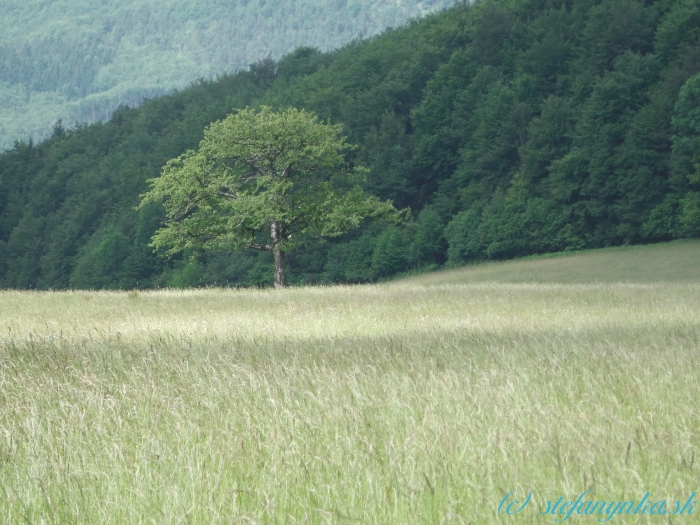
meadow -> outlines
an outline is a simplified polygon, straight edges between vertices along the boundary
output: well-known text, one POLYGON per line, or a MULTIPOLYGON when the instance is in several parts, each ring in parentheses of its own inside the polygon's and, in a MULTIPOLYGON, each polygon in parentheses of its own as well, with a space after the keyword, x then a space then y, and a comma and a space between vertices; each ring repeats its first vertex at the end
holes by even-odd
MULTIPOLYGON (((539 515, 550 499, 574 499, 586 489, 590 500, 638 500, 648 491, 652 500, 685 501, 698 487, 700 432, 700 242, 684 242, 473 266, 376 285, 293 288, 282 291, 213 289, 116 292, 0 292, 0 523, 65 524, 280 524, 315 523, 411 524, 552 523, 564 517, 539 515), (511 491, 522 500, 532 490, 532 503, 515 517, 496 513, 501 500, 511 491)), ((690 523, 700 511, 697 507, 691 517, 615 515, 610 523, 690 523)), ((598 524, 599 516, 573 516, 570 521, 598 524)))

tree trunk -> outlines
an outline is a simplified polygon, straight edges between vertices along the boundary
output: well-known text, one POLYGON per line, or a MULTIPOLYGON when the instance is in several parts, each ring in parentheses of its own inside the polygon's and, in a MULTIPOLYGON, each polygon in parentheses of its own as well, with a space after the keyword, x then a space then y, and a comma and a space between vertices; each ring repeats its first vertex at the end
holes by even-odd
POLYGON ((285 259, 285 252, 280 247, 282 243, 282 239, 278 222, 273 220, 271 224, 271 250, 273 254, 275 263, 275 271, 274 282, 275 288, 283 288, 286 286, 284 269, 285 259))
POLYGON ((276 246, 273 250, 274 259, 275 263, 275 273, 274 282, 275 288, 283 288, 286 286, 285 275, 285 252, 281 250, 276 246))

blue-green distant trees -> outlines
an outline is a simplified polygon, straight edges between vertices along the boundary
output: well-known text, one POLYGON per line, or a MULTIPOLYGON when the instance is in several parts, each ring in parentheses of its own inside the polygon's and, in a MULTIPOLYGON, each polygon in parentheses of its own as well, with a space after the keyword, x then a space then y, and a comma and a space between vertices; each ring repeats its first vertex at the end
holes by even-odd
MULTIPOLYGON (((0 151, 12 145, 13 141, 31 136, 42 139, 50 137, 52 123, 60 117, 69 123, 103 121, 121 104, 134 106, 149 98, 183 88, 200 78, 210 78, 242 69, 252 62, 270 56, 272 62, 296 46, 313 46, 326 50, 335 49, 354 39, 371 36, 430 10, 446 8, 455 0, 355 0, 351 2, 331 0, 253 0, 203 3, 197 0, 162 0, 146 3, 136 0, 27 0, 7 5, 0 23, 0 151)), ((279 74, 287 78, 311 73, 328 58, 312 48, 306 47, 280 65, 279 74)))

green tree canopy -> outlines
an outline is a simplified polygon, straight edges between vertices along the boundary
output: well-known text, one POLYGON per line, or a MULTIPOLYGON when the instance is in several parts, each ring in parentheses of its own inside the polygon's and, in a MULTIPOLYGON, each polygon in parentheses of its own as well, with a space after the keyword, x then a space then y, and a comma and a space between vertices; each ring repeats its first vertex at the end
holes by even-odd
POLYGON ((166 225, 154 234, 152 245, 170 255, 186 249, 252 249, 268 251, 275 256, 275 287, 285 287, 285 251, 304 244, 311 237, 334 237, 358 226, 364 219, 382 216, 398 218, 398 213, 392 203, 364 193, 353 179, 357 176, 347 169, 342 151, 350 148, 341 134, 341 126, 322 123, 313 113, 292 108, 279 113, 264 105, 259 112, 249 108, 238 111, 206 128, 198 150, 190 150, 165 164, 160 178, 151 180, 151 190, 143 196, 142 205, 150 201, 163 201, 167 215, 166 225))

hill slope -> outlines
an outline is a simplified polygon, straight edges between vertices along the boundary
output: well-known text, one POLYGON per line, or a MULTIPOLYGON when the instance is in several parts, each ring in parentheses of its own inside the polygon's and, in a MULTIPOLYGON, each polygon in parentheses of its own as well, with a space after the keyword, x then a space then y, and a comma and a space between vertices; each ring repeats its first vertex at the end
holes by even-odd
POLYGON ((424 285, 459 284, 484 282, 527 283, 700 283, 700 241, 693 240, 684 242, 660 243, 652 245, 619 247, 582 252, 499 262, 490 262, 449 270, 424 274, 395 281, 399 283, 409 282, 424 285))
POLYGON ((328 54, 302 47, 277 62, 269 60, 233 75, 116 112, 110 122, 68 130, 56 127, 51 139, 39 145, 21 144, 0 157, 0 286, 16 288, 116 288, 213 285, 264 285, 272 281, 271 261, 254 253, 189 253, 181 259, 163 262, 147 247, 163 213, 157 206, 134 211, 140 195, 167 160, 197 146, 205 126, 237 108, 248 106, 301 107, 344 125, 350 142, 358 144, 347 160, 370 168, 364 189, 401 207, 412 207, 415 222, 400 229, 374 224, 332 242, 311 244, 307 249, 288 254, 291 283, 367 282, 417 268, 628 244, 656 242, 700 236, 700 9, 690 0, 604 0, 595 5, 587 0, 489 0, 472 7, 465 4, 328 54))
POLYGON ((0 19, 0 151, 19 139, 43 139, 49 136, 51 127, 59 118, 69 123, 105 120, 119 104, 138 105, 143 99, 181 88, 200 77, 209 78, 224 72, 232 72, 269 55, 276 59, 302 44, 327 50, 339 47, 353 39, 371 36, 389 27, 404 24, 409 18, 452 5, 453 0, 348 0, 303 0, 299 1, 261 0, 219 2, 212 0, 105 1, 71 0, 11 0, 3 3, 3 15, 0 19))

